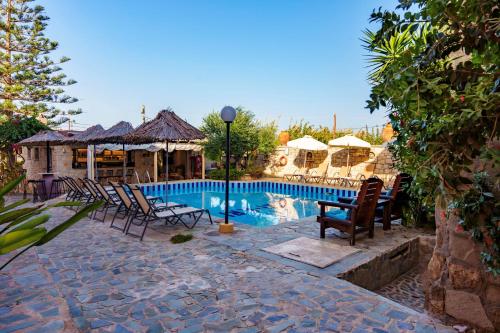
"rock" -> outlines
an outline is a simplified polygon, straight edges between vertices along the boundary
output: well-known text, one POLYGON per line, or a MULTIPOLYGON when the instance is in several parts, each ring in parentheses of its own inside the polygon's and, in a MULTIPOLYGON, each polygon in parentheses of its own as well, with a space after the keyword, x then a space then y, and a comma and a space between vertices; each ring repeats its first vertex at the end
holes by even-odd
POLYGON ((494 331, 493 325, 487 316, 482 305, 480 298, 476 295, 467 292, 454 290, 446 290, 445 301, 446 305, 445 309, 446 313, 460 321, 464 321, 474 325, 482 329, 494 331))
POLYGON ((463 265, 453 263, 449 263, 448 268, 449 276, 452 284, 455 289, 474 289, 479 286, 481 282, 481 278, 480 271, 476 268, 468 268, 463 265))
POLYGON ((434 253, 428 265, 428 270, 429 276, 433 281, 438 280, 442 273, 442 268, 444 264, 445 258, 442 256, 436 253, 434 253))
POLYGON ((435 285, 431 287, 427 293, 427 303, 431 311, 438 314, 443 314, 445 310, 445 305, 444 288, 438 285, 435 285))
POLYGON ((470 238, 460 234, 451 233, 449 236, 450 238, 449 247, 451 256, 455 258, 459 259, 465 262, 471 266, 475 266, 479 267, 481 262, 480 257, 480 252, 476 243, 470 238))

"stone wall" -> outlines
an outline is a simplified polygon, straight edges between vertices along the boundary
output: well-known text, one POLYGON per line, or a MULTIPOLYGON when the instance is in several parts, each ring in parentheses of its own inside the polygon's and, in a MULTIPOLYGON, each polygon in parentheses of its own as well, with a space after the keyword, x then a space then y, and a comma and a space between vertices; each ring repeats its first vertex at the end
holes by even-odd
MULTIPOLYGON (((65 145, 63 146, 54 146, 50 147, 52 155, 52 172, 56 173, 56 176, 86 177, 86 169, 72 169, 72 147, 65 145)), ((47 152, 46 147, 31 147, 31 158, 28 153, 28 147, 22 147, 22 156, 24 160, 23 168, 27 171, 27 179, 42 179, 41 173, 46 172, 46 156, 47 152), (39 158, 35 160, 35 150, 39 149, 39 158)))
POLYGON ((433 313, 449 316, 460 322, 468 324, 484 332, 500 331, 500 277, 494 278, 492 274, 487 273, 479 258, 483 248, 480 244, 471 239, 470 234, 462 230, 458 223, 459 218, 453 215, 447 217, 445 210, 436 207, 436 245, 431 259, 429 263, 425 284, 426 300, 426 307, 433 313))
POLYGON ((361 173, 366 173, 369 169, 374 170, 375 175, 381 175, 383 179, 387 178, 397 173, 393 166, 392 155, 386 147, 378 146, 373 146, 369 149, 365 148, 354 148, 348 149, 340 147, 329 147, 328 151, 310 152, 308 161, 305 168, 303 167, 306 151, 281 146, 276 149, 264 171, 268 176, 281 177, 285 174, 297 172, 305 173, 307 169, 321 175, 325 173, 331 177, 340 171, 342 166, 346 166, 348 154, 351 168, 351 176, 356 177, 361 173), (281 165, 280 160, 286 161, 286 165, 281 165))

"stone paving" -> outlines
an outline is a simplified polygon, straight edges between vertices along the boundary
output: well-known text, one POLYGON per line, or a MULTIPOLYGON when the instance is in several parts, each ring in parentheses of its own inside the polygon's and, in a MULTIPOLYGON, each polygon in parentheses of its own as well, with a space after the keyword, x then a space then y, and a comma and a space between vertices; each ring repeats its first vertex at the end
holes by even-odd
MULTIPOLYGON (((7 332, 291 332, 455 332, 426 316, 369 291, 337 278, 328 271, 267 254, 259 249, 264 246, 302 236, 318 238, 319 230, 315 223, 293 223, 262 229, 240 226, 234 235, 220 236, 216 226, 211 226, 205 221, 200 221, 193 233, 194 240, 181 244, 171 244, 167 239, 180 231, 185 232, 185 228, 158 225, 148 231, 143 242, 110 228, 108 223, 83 220, 45 246, 31 250, 20 260, 0 274, 0 332, 7 332)), ((52 215, 60 221, 73 213, 63 208, 52 209, 52 215)))
POLYGON ((419 312, 423 313, 424 309, 425 297, 421 280, 421 276, 417 267, 404 274, 389 284, 380 289, 375 291, 376 293, 409 307, 419 312))

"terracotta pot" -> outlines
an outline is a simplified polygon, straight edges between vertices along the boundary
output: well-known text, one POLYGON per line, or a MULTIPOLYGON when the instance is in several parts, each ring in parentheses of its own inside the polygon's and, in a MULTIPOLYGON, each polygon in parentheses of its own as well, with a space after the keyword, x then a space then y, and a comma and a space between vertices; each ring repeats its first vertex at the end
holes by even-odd
POLYGON ((278 137, 278 138, 280 145, 286 145, 290 140, 290 136, 289 132, 285 131, 281 131, 278 137))
POLYGON ((394 134, 394 131, 391 124, 389 123, 387 123, 383 130, 381 135, 384 142, 388 142, 389 141, 393 138, 394 134))

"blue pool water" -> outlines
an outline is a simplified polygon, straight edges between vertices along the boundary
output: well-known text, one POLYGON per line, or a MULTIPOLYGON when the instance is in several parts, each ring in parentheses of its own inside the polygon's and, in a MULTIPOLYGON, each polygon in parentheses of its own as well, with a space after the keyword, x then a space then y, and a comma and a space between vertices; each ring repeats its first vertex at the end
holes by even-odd
MULTIPOLYGON (((257 181, 258 182, 232 182, 230 186, 229 214, 232 221, 259 227, 265 227, 289 221, 294 221, 306 217, 319 215, 318 200, 336 201, 339 196, 346 197, 356 196, 356 191, 320 187, 316 186, 257 181)), ((183 203, 193 207, 208 209, 214 219, 223 218, 225 207, 225 183, 218 181, 196 181, 192 182, 169 183, 168 198, 169 202, 183 203)), ((165 184, 140 186, 147 195, 153 195, 165 198, 165 184)))

